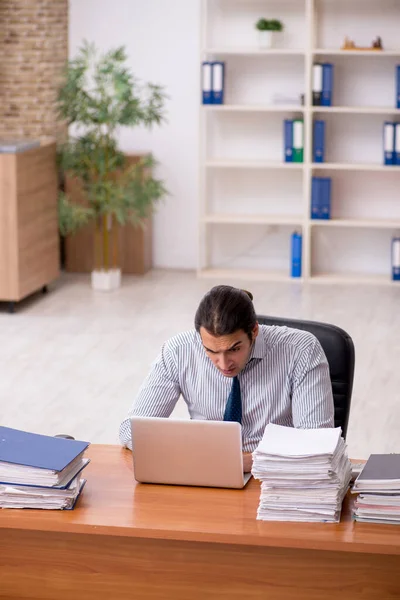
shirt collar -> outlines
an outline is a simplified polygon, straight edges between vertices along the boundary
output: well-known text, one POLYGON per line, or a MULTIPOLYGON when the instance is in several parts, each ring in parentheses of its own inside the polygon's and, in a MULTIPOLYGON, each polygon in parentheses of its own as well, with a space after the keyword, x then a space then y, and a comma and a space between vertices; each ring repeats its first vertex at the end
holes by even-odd
POLYGON ((261 331, 259 330, 258 336, 257 336, 252 349, 250 355, 249 361, 253 359, 253 358, 258 359, 262 359, 265 357, 266 353, 266 345, 261 331))

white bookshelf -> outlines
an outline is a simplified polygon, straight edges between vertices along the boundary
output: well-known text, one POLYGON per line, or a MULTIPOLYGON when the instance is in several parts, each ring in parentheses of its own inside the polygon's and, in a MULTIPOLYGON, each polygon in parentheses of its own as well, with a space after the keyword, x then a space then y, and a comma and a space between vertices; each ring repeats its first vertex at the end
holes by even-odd
POLYGON ((383 166, 382 125, 386 119, 400 120, 400 110, 395 108, 395 66, 400 63, 400 2, 367 0, 202 0, 201 60, 224 60, 226 68, 225 103, 221 105, 202 105, 200 113, 200 189, 199 276, 221 280, 306 281, 324 284, 349 283, 399 285, 390 279, 390 242, 393 235, 400 233, 400 166, 383 166), (312 106, 312 67, 314 62, 325 59, 335 65, 333 107, 312 106), (332 177, 332 218, 328 221, 310 219, 312 175, 332 177), (283 120, 301 117, 304 121, 304 163, 283 162, 283 120), (254 23, 262 16, 282 20, 286 29, 272 50, 259 49, 254 23), (326 120, 326 163, 312 163, 312 126, 315 118, 326 120), (301 231, 303 236, 302 278, 290 278, 290 235, 295 230, 301 231), (367 47, 378 34, 383 38, 384 51, 344 51, 340 49, 345 34, 367 47), (303 93, 304 105, 299 102, 303 93))

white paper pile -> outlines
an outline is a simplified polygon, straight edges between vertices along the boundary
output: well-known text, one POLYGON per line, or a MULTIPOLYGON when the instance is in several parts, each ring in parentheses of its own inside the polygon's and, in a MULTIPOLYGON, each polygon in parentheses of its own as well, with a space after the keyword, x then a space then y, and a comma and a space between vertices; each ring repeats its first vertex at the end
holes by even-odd
POLYGON ((253 454, 253 464, 252 473, 254 477, 262 482, 260 500, 257 516, 259 520, 278 521, 326 522, 338 522, 340 518, 342 503, 348 489, 351 478, 351 464, 348 458, 345 442, 341 436, 341 429, 298 429, 268 424, 262 440, 253 454))
POLYGON ((396 524, 400 524, 400 454, 375 454, 370 456, 364 468, 354 484, 352 492, 358 494, 354 509, 354 516, 356 521, 363 522, 396 524))
POLYGON ((63 489, 50 488, 8 484, 0 484, 0 508, 31 508, 67 510, 72 509, 86 482, 80 475, 71 482, 67 488, 63 489))

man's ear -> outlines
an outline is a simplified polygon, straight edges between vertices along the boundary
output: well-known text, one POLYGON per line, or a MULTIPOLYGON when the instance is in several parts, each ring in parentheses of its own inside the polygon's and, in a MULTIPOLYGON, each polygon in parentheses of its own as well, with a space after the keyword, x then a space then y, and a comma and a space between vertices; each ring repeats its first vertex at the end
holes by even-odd
POLYGON ((256 339, 259 333, 259 325, 257 321, 252 331, 253 341, 256 339))

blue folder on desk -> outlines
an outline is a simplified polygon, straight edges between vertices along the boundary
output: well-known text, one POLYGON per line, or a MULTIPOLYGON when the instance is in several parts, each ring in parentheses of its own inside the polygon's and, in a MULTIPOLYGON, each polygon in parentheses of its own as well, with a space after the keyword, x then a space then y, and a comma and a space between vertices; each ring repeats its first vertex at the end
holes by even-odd
MULTIPOLYGON (((88 442, 59 438, 37 434, 0 426, 0 483, 24 483, 28 485, 40 485, 41 482, 36 483, 35 478, 43 476, 54 478, 54 487, 58 486, 58 479, 63 480, 72 469, 74 477, 89 463, 88 459, 84 460, 82 456, 89 444, 88 442), (13 467, 19 472, 14 479, 8 479, 7 474, 12 472, 13 467), (16 481, 21 479, 25 481, 16 481)), ((66 487, 69 482, 63 481, 62 486, 66 487)))

